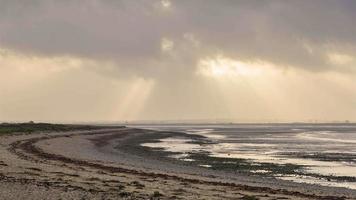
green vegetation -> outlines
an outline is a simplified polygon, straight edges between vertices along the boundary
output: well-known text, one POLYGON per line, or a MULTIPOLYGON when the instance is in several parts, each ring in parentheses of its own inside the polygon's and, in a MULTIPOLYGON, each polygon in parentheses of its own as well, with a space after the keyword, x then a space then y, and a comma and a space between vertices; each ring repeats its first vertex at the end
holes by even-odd
POLYGON ((90 130, 103 128, 99 126, 85 125, 79 125, 63 124, 59 124, 39 123, 29 122, 27 123, 4 123, 0 124, 0 134, 20 133, 24 133, 45 132, 56 132, 65 131, 84 130, 90 130))

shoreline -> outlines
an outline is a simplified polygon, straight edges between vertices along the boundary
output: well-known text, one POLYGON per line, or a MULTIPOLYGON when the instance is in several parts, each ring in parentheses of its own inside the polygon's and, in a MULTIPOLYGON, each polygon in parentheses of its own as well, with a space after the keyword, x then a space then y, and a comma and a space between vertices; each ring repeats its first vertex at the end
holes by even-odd
POLYGON ((356 191, 337 188, 331 188, 292 183, 285 181, 278 181, 286 185, 270 185, 276 180, 266 180, 262 178, 239 175, 227 181, 226 176, 232 174, 217 173, 208 169, 199 169, 189 166, 180 166, 175 163, 168 163, 159 159, 153 159, 156 155, 139 154, 141 149, 137 149, 137 144, 143 140, 151 140, 163 134, 185 134, 176 132, 161 132, 143 129, 127 128, 115 129, 57 133, 47 134, 43 133, 27 135, 1 136, 1 153, 3 154, 0 183, 8 184, 7 180, 16 180, 15 184, 28 181, 38 183, 40 188, 47 184, 54 191, 64 189, 75 188, 68 193, 76 200, 76 195, 84 195, 91 199, 100 199, 104 195, 106 199, 121 197, 135 199, 155 198, 160 199, 209 199, 237 199, 246 196, 255 196, 259 199, 276 199, 280 198, 291 199, 351 199, 356 198, 356 191), (291 189, 297 186, 297 190, 291 189), (61 176, 57 177, 60 171, 61 176))

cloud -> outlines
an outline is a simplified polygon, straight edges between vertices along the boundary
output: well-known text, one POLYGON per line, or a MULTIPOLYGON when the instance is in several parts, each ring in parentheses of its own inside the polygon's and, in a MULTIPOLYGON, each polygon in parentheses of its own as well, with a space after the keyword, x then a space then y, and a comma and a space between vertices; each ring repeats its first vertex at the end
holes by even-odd
POLYGON ((271 1, 249 0, 131 0, 61 0, 0 0, 0 119, 50 119, 116 120, 135 119, 196 119, 200 118, 269 119, 281 119, 296 120, 309 118, 326 119, 356 119, 354 110, 355 100, 354 92, 356 73, 356 29, 354 25, 356 2, 352 0, 297 0, 275 0, 271 1))
MULTIPOLYGON (((199 1, 154 1, 117 1, 105 0, 75 1, 34 0, 25 2, 14 0, 0 0, 0 46, 24 52, 46 55, 66 55, 108 60, 114 62, 121 70, 149 76, 163 70, 159 67, 152 72, 153 65, 172 65, 169 70, 175 75, 177 65, 182 66, 188 63, 182 60, 178 63, 168 63, 180 61, 169 58, 161 50, 163 40, 165 48, 173 49, 173 44, 184 42, 197 49, 189 50, 190 55, 183 51, 175 51, 175 56, 188 59, 190 67, 185 69, 190 73, 194 72, 193 68, 201 57, 222 54, 240 60, 263 60, 284 67, 297 67, 312 71, 339 70, 344 70, 327 59, 330 51, 351 55, 355 53, 356 39, 356 28, 353 24, 353 20, 356 16, 354 12, 356 5, 352 0, 331 1, 292 1, 278 0, 263 2, 254 0, 248 1, 215 1, 209 0, 199 1), (201 48, 196 48, 198 42, 201 48)), ((354 66, 344 66, 344 68, 354 68, 354 66)))
POLYGON ((104 62, 67 56, 50 57, 20 54, 9 50, 0 49, 0 120, 26 121, 31 120, 56 121, 60 120, 73 121, 112 120, 123 119, 128 120, 137 117, 145 104, 145 100, 148 96, 154 87, 154 81, 135 77, 128 77, 121 79, 116 76, 112 77, 95 70, 100 67, 106 68, 108 72, 112 66, 104 62))

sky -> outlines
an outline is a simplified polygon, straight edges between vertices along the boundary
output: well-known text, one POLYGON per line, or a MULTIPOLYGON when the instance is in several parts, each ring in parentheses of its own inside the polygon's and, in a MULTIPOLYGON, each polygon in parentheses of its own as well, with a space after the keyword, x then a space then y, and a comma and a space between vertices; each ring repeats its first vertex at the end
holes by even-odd
POLYGON ((60 1, 52 0, 0 0, 0 121, 111 121, 164 120, 198 120, 244 122, 349 121, 356 121, 356 25, 356 0, 272 0, 268 1, 252 0, 69 0, 60 1))

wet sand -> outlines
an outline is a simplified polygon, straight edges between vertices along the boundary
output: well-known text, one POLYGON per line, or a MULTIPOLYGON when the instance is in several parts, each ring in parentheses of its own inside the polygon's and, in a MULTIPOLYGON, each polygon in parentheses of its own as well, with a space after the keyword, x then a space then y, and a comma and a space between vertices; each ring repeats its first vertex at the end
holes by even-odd
POLYGON ((253 196, 259 199, 356 199, 356 191, 347 189, 326 187, 294 183, 289 181, 285 181, 255 176, 248 176, 241 174, 233 174, 180 164, 162 159, 162 155, 150 152, 139 146, 142 141, 146 142, 164 135, 184 134, 171 132, 160 132, 150 130, 127 128, 55 133, 48 133, 9 135, 0 137, 0 186, 1 190, 0 199, 247 199, 253 196))

